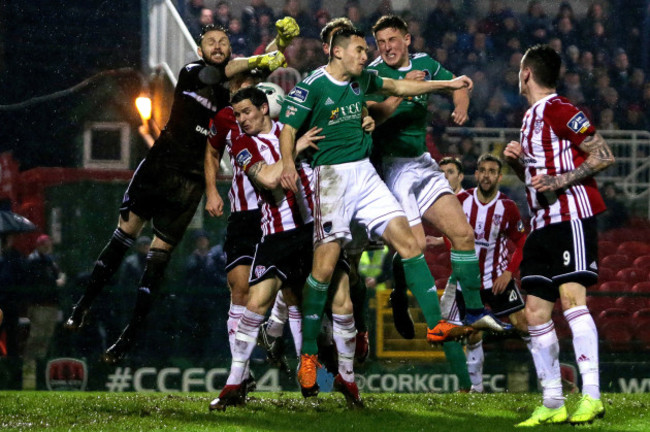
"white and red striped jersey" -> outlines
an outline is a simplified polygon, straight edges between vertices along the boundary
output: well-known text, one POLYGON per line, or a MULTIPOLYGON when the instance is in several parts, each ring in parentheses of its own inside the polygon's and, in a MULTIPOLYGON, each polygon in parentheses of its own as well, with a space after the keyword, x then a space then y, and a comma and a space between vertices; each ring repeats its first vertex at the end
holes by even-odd
POLYGON ((243 133, 235 119, 233 108, 229 106, 220 110, 210 121, 208 140, 211 146, 217 150, 222 156, 224 153, 224 148, 228 152, 233 170, 232 184, 228 194, 231 208, 231 213, 235 212, 251 210, 257 210, 259 197, 250 181, 240 167, 233 163, 232 140, 243 133))
MULTIPOLYGON (((262 213, 262 231, 264 236, 293 229, 313 221, 313 203, 311 183, 312 169, 306 162, 301 162, 297 167, 301 186, 296 194, 279 186, 272 190, 265 190, 259 191, 260 201, 260 206, 262 213)), ((274 121, 271 132, 254 136, 243 133, 232 142, 232 150, 235 155, 233 161, 246 174, 251 167, 260 162, 270 165, 278 162, 281 158, 279 139, 282 124, 274 121)))
POLYGON ((483 204, 478 197, 478 192, 476 188, 471 188, 457 195, 469 223, 474 228, 475 244, 475 250, 479 260, 480 271, 482 276, 482 289, 492 289, 493 281, 497 278, 506 270, 516 272, 520 262, 521 251, 526 236, 524 227, 517 204, 500 191, 490 202, 483 204), (518 258, 510 257, 508 246, 508 240, 512 241, 519 250, 518 258))
POLYGON ((578 147, 585 138, 594 134, 595 130, 585 114, 563 97, 553 94, 540 100, 528 109, 523 120, 520 136, 520 141, 523 152, 523 163, 525 167, 525 179, 528 203, 532 215, 531 226, 533 230, 555 223, 571 220, 588 218, 605 210, 605 205, 592 176, 576 184, 552 192, 538 193, 531 185, 531 177, 542 174, 556 176, 573 170, 580 166, 589 155, 578 147))

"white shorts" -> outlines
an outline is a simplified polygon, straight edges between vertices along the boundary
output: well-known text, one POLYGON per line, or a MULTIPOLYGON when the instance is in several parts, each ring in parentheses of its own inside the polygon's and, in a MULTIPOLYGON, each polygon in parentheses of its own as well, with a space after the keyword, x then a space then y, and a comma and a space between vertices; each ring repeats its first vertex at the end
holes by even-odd
POLYGON ((314 243, 341 240, 343 246, 352 240, 351 226, 354 221, 366 229, 367 236, 381 236, 390 220, 397 217, 406 215, 395 198, 381 179, 368 159, 342 164, 318 166, 314 169, 313 188, 315 192, 314 203, 314 243))
POLYGON ((384 158, 383 165, 384 176, 386 184, 403 208, 407 216, 410 226, 420 225, 422 215, 439 197, 445 194, 454 194, 442 171, 434 159, 427 152, 416 158, 384 158))

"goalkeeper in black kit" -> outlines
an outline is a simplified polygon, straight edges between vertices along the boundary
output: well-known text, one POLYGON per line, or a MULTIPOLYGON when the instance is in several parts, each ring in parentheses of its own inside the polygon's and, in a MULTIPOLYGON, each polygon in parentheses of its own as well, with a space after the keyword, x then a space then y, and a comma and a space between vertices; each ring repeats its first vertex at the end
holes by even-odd
MULTIPOLYGON (((135 307, 131 320, 115 343, 108 348, 103 358, 106 363, 115 363, 121 360, 130 349, 149 312, 162 284, 163 276, 172 252, 181 239, 204 193, 204 161, 209 122, 216 112, 229 104, 228 78, 246 70, 259 68, 271 71, 286 65, 282 51, 273 51, 262 55, 231 60, 231 48, 227 31, 219 26, 210 25, 205 28, 199 38, 197 52, 200 59, 184 66, 180 72, 175 91, 169 120, 151 149, 136 170, 125 193, 119 211, 118 226, 96 261, 84 294, 74 307, 71 315, 63 325, 69 330, 77 330, 84 325, 92 304, 105 285, 118 269, 127 251, 133 244, 147 221, 151 221, 154 235, 139 284, 135 307)), ((267 49, 284 49, 300 31, 294 19, 288 17, 277 21, 278 35, 267 49)))

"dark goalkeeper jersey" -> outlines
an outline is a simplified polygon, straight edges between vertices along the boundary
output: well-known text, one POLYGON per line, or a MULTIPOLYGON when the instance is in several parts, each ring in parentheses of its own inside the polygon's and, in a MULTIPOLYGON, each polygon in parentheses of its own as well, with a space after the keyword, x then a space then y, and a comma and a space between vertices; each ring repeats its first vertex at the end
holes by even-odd
POLYGON ((174 95, 171 112, 168 122, 146 157, 150 161, 181 172, 204 177, 204 158, 210 119, 221 109, 229 104, 229 92, 223 85, 226 79, 224 67, 220 68, 220 80, 216 83, 206 83, 206 63, 202 60, 186 64, 180 72, 174 95))

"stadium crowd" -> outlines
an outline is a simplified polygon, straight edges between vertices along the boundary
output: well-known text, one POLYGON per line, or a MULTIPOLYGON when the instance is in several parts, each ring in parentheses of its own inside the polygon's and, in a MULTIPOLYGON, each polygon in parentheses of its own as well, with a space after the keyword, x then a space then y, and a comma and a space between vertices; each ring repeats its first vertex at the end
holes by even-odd
MULTIPOLYGON (((647 130, 650 124, 650 82, 643 67, 644 58, 642 36, 644 13, 616 14, 616 20, 612 19, 617 1, 592 1, 585 15, 577 15, 569 1, 558 3, 557 9, 552 10, 547 3, 536 0, 529 1, 525 13, 517 14, 504 1, 491 1, 487 13, 483 14, 478 10, 460 10, 452 0, 438 0, 426 17, 417 16, 408 11, 394 11, 389 0, 362 4, 357 0, 348 0, 343 13, 359 28, 366 32, 370 60, 379 55, 369 29, 380 15, 396 12, 408 22, 413 41, 411 51, 426 52, 456 74, 470 76, 475 84, 467 127, 518 127, 526 108, 524 99, 519 96, 517 74, 521 58, 526 47, 539 43, 548 43, 561 54, 564 66, 558 91, 585 112, 599 130, 647 130)), ((289 64, 303 76, 327 61, 316 31, 333 17, 325 8, 310 14, 305 6, 306 1, 286 0, 283 10, 274 10, 262 0, 251 0, 239 17, 234 16, 227 1, 219 1, 214 11, 204 6, 204 0, 190 0, 185 12, 189 28, 198 28, 206 22, 205 14, 211 15, 213 21, 229 27, 234 57, 261 53, 273 34, 275 20, 282 16, 294 16, 302 30, 301 35, 287 48, 285 55, 289 64)), ((445 97, 431 97, 429 109, 433 128, 447 125, 452 106, 445 97)), ((464 154, 463 148, 438 148, 443 154, 464 154)), ((626 2, 627 9, 643 11, 643 2, 626 2)))

